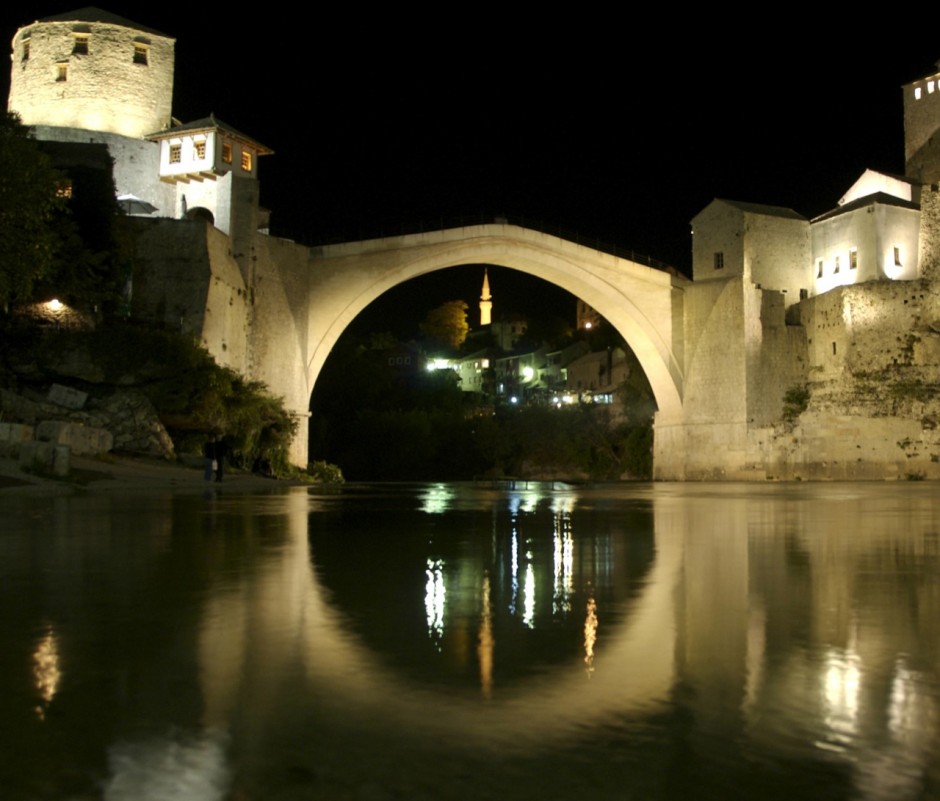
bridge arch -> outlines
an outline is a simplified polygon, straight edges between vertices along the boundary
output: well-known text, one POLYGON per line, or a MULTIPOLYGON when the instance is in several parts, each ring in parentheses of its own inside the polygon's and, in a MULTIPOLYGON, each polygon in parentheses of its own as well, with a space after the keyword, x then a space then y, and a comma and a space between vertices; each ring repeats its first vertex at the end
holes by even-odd
POLYGON ((310 314, 306 371, 307 384, 311 393, 322 367, 342 333, 369 304, 398 284, 441 269, 470 264, 491 264, 519 270, 559 286, 592 306, 619 331, 636 355, 652 388, 659 409, 657 421, 679 419, 682 405, 681 300, 683 279, 638 263, 607 254, 549 235, 508 224, 491 224, 384 239, 348 243, 320 248, 314 260, 310 289, 310 314))

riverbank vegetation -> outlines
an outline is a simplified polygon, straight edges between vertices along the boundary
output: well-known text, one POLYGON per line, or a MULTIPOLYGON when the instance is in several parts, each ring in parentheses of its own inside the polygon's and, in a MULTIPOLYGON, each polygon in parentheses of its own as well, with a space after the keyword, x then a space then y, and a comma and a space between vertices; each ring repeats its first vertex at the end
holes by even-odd
POLYGON ((62 383, 87 393, 92 398, 101 398, 119 390, 137 390, 151 401, 178 454, 198 454, 209 437, 224 438, 230 463, 248 469, 263 467, 264 472, 279 476, 291 471, 287 453, 298 426, 279 398, 272 396, 260 382, 248 381, 229 368, 218 365, 210 354, 188 337, 178 333, 117 321, 105 322, 93 330, 59 330, 7 323, 0 346, 0 386, 38 395, 53 383, 62 383))

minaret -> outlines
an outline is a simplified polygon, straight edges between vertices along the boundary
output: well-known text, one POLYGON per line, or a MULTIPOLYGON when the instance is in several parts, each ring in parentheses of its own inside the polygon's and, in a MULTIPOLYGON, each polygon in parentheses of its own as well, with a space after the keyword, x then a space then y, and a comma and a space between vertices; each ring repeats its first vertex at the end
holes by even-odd
POLYGON ((488 280, 488 273, 485 267, 482 291, 480 302, 480 326, 487 326, 491 324, 492 301, 488 280))

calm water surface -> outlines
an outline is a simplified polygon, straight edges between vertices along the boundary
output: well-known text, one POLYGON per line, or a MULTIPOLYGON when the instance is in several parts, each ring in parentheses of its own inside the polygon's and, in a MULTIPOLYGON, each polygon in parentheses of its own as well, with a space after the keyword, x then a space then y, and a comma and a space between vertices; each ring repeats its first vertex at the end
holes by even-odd
POLYGON ((352 486, 332 495, 299 488, 268 495, 96 495, 61 498, 0 497, 0 680, 0 796, 4 799, 571 799, 939 799, 940 786, 940 489, 928 483, 817 485, 643 485, 580 489, 537 485, 517 489, 448 485, 352 486))

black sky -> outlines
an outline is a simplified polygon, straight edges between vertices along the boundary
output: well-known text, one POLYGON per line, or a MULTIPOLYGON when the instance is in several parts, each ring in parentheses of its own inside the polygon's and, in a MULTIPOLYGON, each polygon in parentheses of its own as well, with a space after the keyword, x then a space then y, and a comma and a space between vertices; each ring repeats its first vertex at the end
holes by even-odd
MULTIPOLYGON (((687 272, 690 265, 689 220, 715 197, 789 206, 810 218, 829 209, 866 167, 903 173, 901 85, 932 71, 940 52, 929 23, 919 27, 911 17, 852 25, 809 24, 807 12, 768 24, 742 12, 726 20, 684 14, 675 6, 643 10, 645 20, 568 12, 563 18, 540 9, 527 21, 509 11, 457 5, 434 13, 370 11, 363 6, 308 8, 293 16, 286 6, 253 7, 251 13, 197 6, 111 3, 108 10, 177 37, 174 115, 185 122, 212 113, 275 150, 261 161, 262 203, 273 211, 272 233, 314 243, 376 235, 464 217, 487 219, 500 215, 544 224, 650 255, 687 272), (893 30, 914 30, 901 38, 893 30)), ((8 43, 19 25, 78 7, 67 2, 7 7, 0 16, 8 43)))

